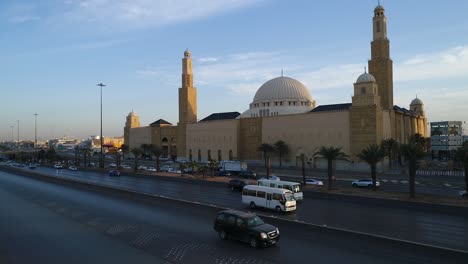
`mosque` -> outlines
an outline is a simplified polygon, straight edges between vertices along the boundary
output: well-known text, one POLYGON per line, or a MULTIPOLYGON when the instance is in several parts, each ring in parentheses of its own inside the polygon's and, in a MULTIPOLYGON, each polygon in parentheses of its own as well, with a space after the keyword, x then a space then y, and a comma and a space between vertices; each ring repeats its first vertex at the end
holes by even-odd
MULTIPOLYGON (((282 76, 269 80, 258 89, 248 109, 244 113, 235 112, 213 113, 197 122, 197 92, 193 84, 193 78, 191 53, 186 49, 182 63, 182 85, 179 89, 179 122, 174 125, 162 119, 156 121, 145 127, 140 126, 139 118, 133 111, 127 116, 124 131, 124 141, 131 149, 146 144, 158 145, 163 149, 164 155, 179 160, 194 160, 200 162, 211 160, 241 160, 254 163, 262 161, 262 153, 256 149, 263 143, 273 144, 280 139, 289 146, 289 153, 282 159, 289 165, 297 165, 302 154, 311 159, 317 148, 323 146, 332 146, 339 147, 352 158, 348 161, 341 161, 336 164, 337 168, 346 169, 361 163, 355 155, 372 143, 380 144, 382 140, 392 138, 401 143, 407 143, 412 135, 417 133, 428 137, 427 120, 425 115, 423 102, 417 98, 411 102, 408 109, 393 104, 393 63, 390 57, 390 43, 387 37, 387 20, 384 7, 379 5, 374 9, 373 26, 373 39, 371 43, 371 58, 368 62, 368 71, 359 76, 354 84, 354 94, 350 103, 325 105, 316 105, 307 87, 299 81, 289 77, 282 76)), ((312 158, 315 167, 325 167, 326 163, 319 158, 312 158)), ((272 163, 278 162, 273 158, 272 163)))

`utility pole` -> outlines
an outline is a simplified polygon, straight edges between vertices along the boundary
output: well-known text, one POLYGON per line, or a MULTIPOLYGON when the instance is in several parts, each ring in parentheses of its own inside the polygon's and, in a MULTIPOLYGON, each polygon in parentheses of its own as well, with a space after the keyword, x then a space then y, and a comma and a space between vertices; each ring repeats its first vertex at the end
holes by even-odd
POLYGON ((103 147, 103 141, 102 124, 102 88, 106 86, 105 84, 101 83, 100 83, 96 85, 100 87, 100 168, 104 168, 103 147))
POLYGON ((20 143, 19 128, 20 130, 19 125, 20 120, 17 120, 17 149, 19 149, 20 143))
POLYGON ((13 144, 14 140, 14 126, 10 126, 11 130, 11 141, 13 144))

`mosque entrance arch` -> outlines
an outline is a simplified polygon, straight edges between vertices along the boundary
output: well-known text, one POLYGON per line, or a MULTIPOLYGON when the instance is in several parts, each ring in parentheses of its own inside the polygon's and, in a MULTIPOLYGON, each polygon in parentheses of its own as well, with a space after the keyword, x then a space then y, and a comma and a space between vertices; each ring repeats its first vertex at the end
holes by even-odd
POLYGON ((177 148, 176 139, 177 138, 173 137, 170 139, 169 146, 169 154, 171 158, 175 161, 177 158, 177 148))
POLYGON ((162 154, 163 157, 166 158, 168 157, 169 153, 169 142, 167 138, 163 138, 161 142, 162 154))

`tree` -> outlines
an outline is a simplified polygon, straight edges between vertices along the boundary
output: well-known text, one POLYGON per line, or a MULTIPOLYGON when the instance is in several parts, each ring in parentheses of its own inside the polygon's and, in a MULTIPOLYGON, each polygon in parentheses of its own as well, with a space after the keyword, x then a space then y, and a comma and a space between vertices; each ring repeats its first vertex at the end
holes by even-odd
POLYGON ((416 166, 417 160, 423 156, 423 151, 421 145, 416 142, 412 140, 407 144, 403 144, 401 147, 401 151, 403 156, 407 161, 408 159, 409 167, 409 197, 411 198, 415 198, 415 184, 416 166))
POLYGON ((377 164, 385 158, 385 152, 384 148, 376 144, 371 144, 360 152, 357 156, 362 160, 369 164, 371 168, 372 185, 372 189, 375 191, 377 189, 376 182, 376 168, 377 164))
POLYGON ((410 141, 411 141, 419 145, 420 145, 421 149, 424 153, 428 152, 430 147, 430 137, 429 140, 421 135, 422 134, 416 133, 410 137, 410 141))
POLYGON ((283 141, 282 140, 278 140, 274 145, 274 148, 279 157, 280 167, 281 169, 282 165, 282 157, 283 155, 288 153, 289 152, 289 148, 287 144, 283 141))
POLYGON ((274 151, 274 147, 271 144, 263 143, 256 149, 259 151, 263 153, 264 160, 265 166, 266 168, 267 166, 267 160, 269 157, 269 153, 273 152, 274 151))
POLYGON ((122 159, 124 159, 124 155, 129 153, 129 146, 125 144, 124 144, 122 145, 121 146, 121 150, 123 154, 122 157, 122 159))
POLYGON ((320 156, 326 159, 328 164, 328 190, 332 190, 332 173, 333 161, 339 159, 346 160, 349 156, 343 152, 341 148, 337 148, 332 146, 327 147, 325 146, 321 146, 317 152, 315 152, 313 156, 320 156))
POLYGON ((46 159, 50 162, 54 162, 57 158, 57 154, 54 148, 52 146, 45 154, 46 159))
POLYGON ((211 176, 214 176, 214 171, 217 167, 218 169, 219 163, 219 162, 215 160, 209 160, 208 164, 208 168, 209 167, 211 172, 211 176))
POLYGON ((193 160, 188 163, 188 167, 192 168, 191 169, 192 174, 196 173, 195 172, 195 168, 199 167, 198 166, 198 163, 195 161, 193 160))
MULTIPOLYGON (((464 142, 463 146, 457 149, 455 157, 456 157, 456 159, 462 162, 464 168, 464 172, 465 176, 464 175, 465 185, 465 189, 467 192, 468 193, 468 142, 464 142)), ((468 198, 468 194, 465 196, 468 198)))
POLYGON ((152 145, 151 147, 151 151, 152 155, 154 155, 156 159, 156 170, 159 171, 160 169, 160 157, 162 154, 162 148, 160 146, 156 145, 152 145))
POLYGON ((186 168, 186 164, 184 163, 180 163, 179 165, 179 169, 181 172, 181 177, 184 176, 184 171, 186 168))
POLYGON ((145 157, 146 156, 148 152, 151 148, 151 144, 141 144, 142 153, 145 157))
POLYGON ((397 147, 398 142, 395 139, 391 138, 390 139, 386 139, 382 141, 382 147, 388 157, 389 161, 389 168, 392 168, 392 161, 394 157, 394 152, 397 147))
POLYGON ((134 148, 130 150, 132 151, 131 152, 134 156, 134 169, 136 173, 138 166, 138 161, 139 157, 143 154, 143 150, 140 148, 134 148))

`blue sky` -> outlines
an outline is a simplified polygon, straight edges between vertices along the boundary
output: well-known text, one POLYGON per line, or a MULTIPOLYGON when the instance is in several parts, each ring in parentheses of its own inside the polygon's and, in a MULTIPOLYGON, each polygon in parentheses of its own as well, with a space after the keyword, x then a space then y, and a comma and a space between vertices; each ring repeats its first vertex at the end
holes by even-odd
MULTIPOLYGON (((181 59, 186 48, 190 49, 194 61, 195 85, 198 90, 198 115, 200 119, 214 112, 245 111, 257 90, 265 81, 280 75, 281 71, 305 84, 318 104, 350 102, 355 79, 362 73, 370 56, 373 10, 378 2, 373 0, 286 1, 282 0, 171 0, 2 0, 0 4, 0 71, 2 107, 0 113, 0 140, 11 140, 11 125, 16 139, 16 120, 20 120, 20 138, 34 139, 34 112, 38 113, 38 138, 43 139, 67 135, 82 138, 99 134, 99 89, 95 84, 102 82, 108 85, 104 90, 104 136, 122 136, 126 115, 133 109, 140 117, 143 126, 161 118, 177 124, 177 90, 180 86, 181 59)), ((394 62, 394 95, 396 104, 407 107, 416 94, 424 101, 429 121, 468 120, 468 18, 465 13, 468 8, 468 2, 463 0, 438 1, 418 0, 382 0, 388 20, 388 35, 391 42, 391 56, 394 62)))

